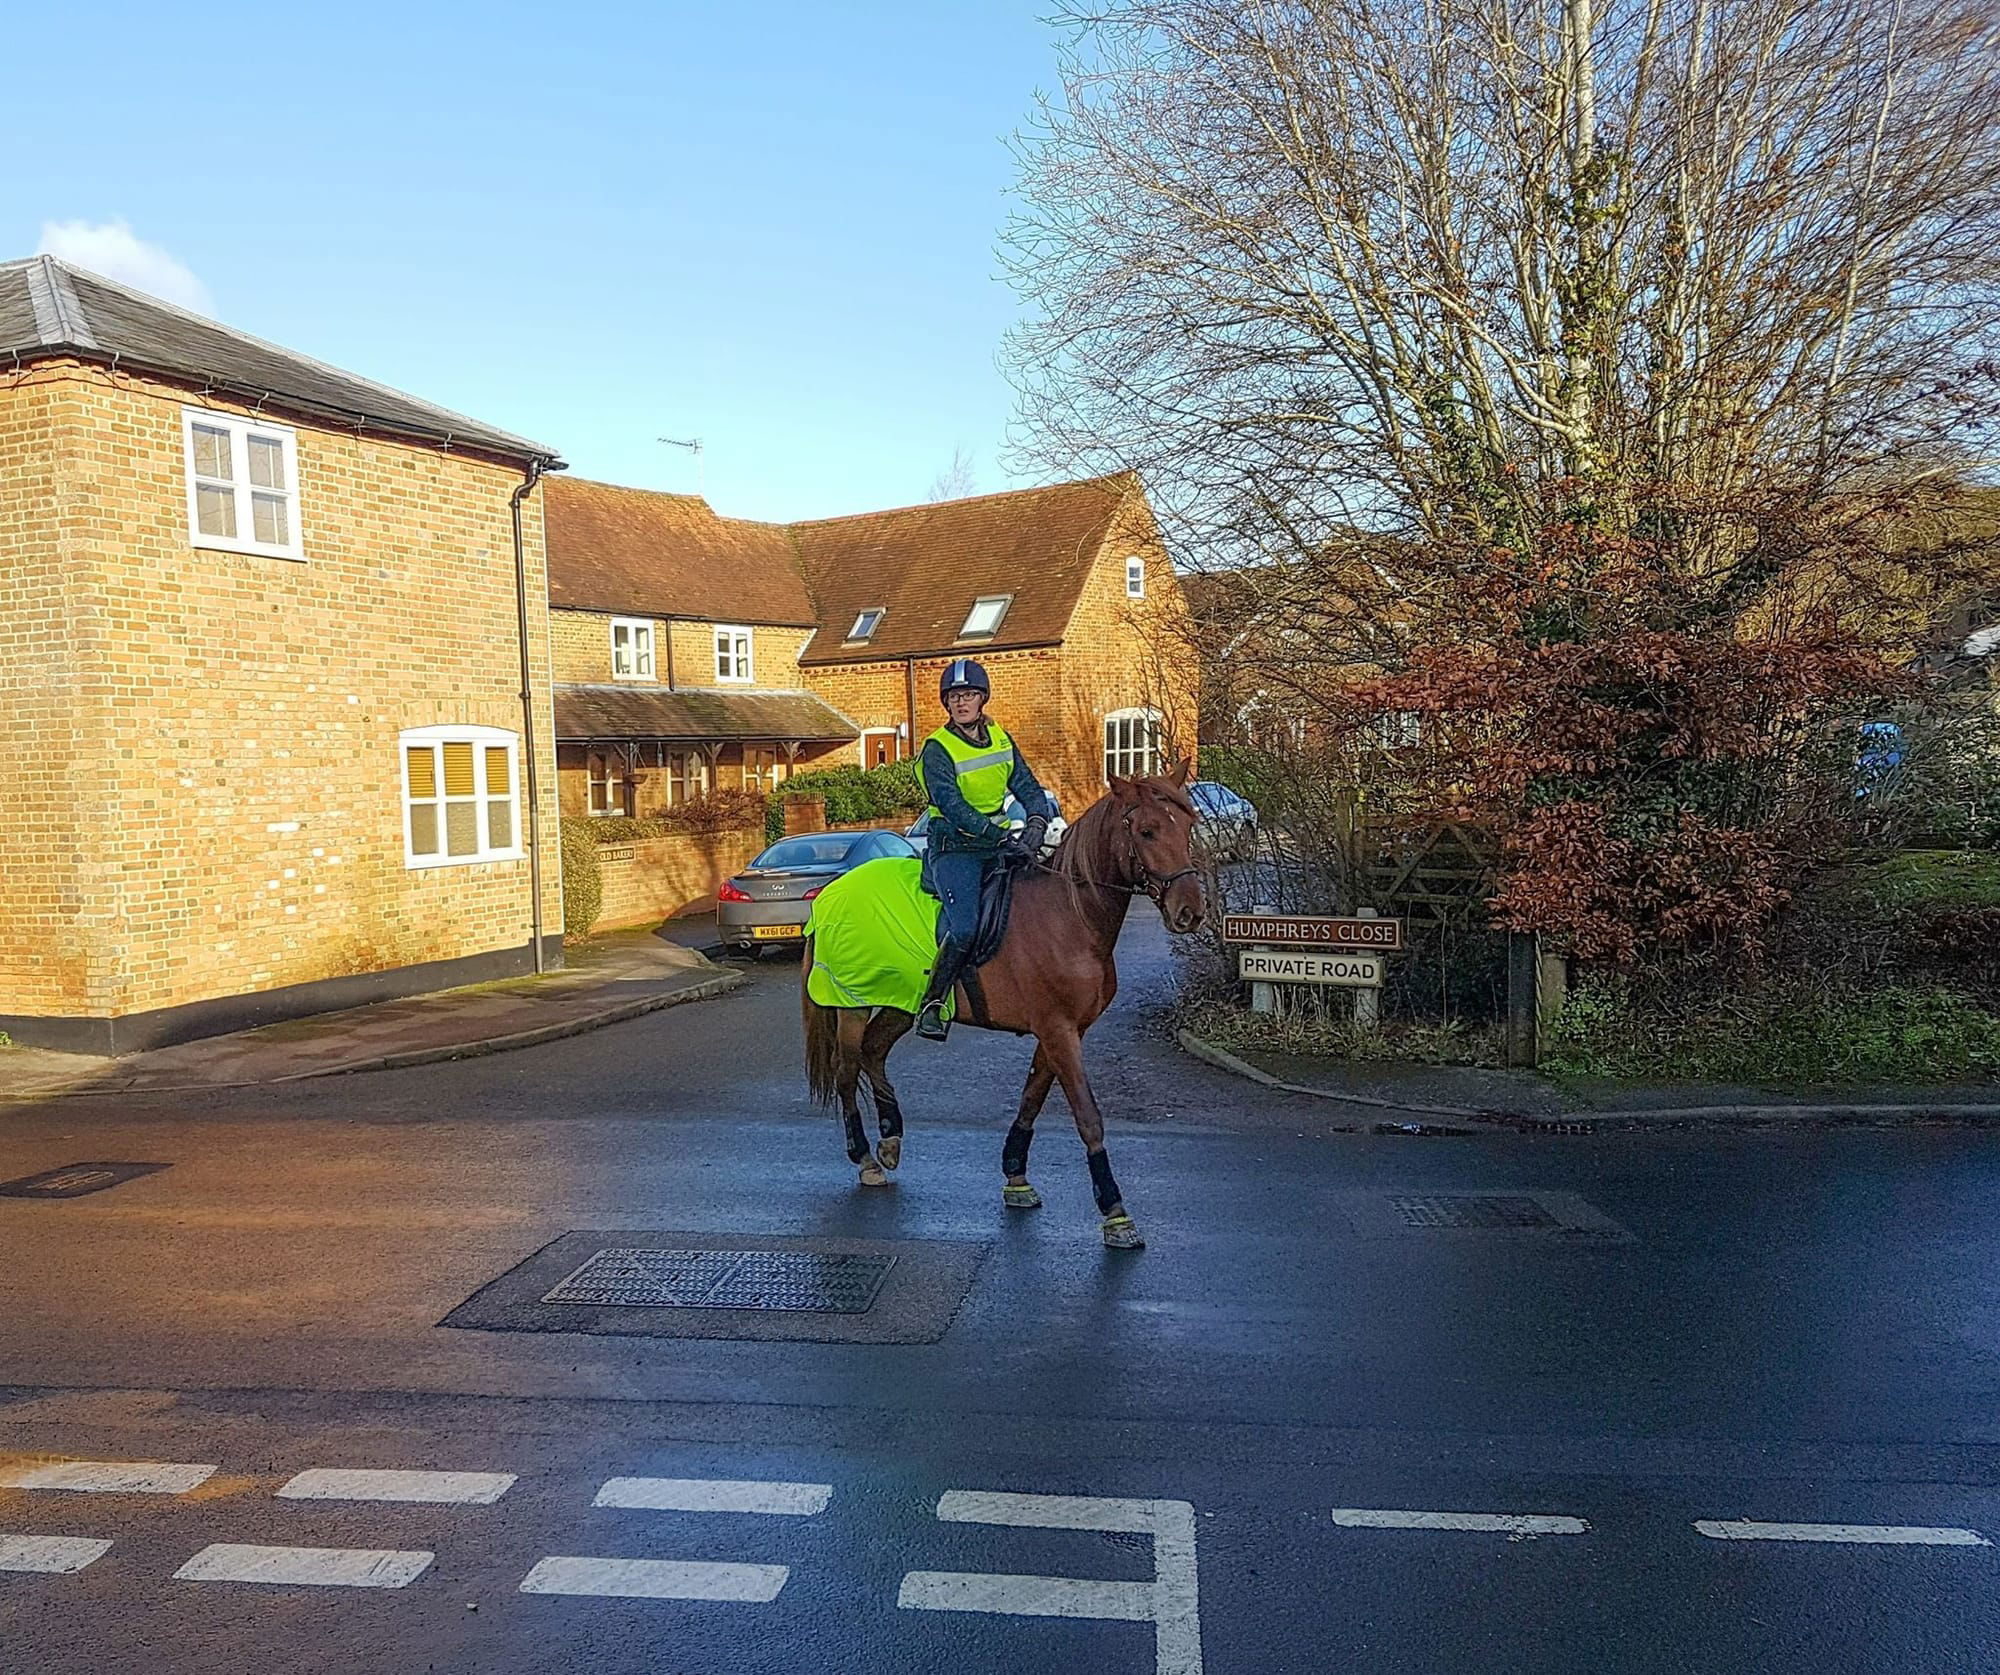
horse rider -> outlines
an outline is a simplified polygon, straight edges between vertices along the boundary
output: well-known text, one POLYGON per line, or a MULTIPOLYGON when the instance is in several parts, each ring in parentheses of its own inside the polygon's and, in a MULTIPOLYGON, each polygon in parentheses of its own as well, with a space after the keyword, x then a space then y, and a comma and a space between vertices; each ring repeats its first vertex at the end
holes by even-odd
POLYGON ((988 674, 977 661, 958 659, 949 664, 940 677, 940 697, 950 719, 927 738, 920 757, 921 778, 930 798, 927 849, 929 883, 943 904, 943 927, 937 959, 915 1028, 926 1039, 945 1041, 949 1029, 942 1013, 975 938, 983 883, 993 868, 1034 857, 1041 849, 1053 804, 1009 735, 984 713, 992 690, 988 674), (1010 793, 1026 816, 1022 831, 1014 832, 999 818, 1010 793))

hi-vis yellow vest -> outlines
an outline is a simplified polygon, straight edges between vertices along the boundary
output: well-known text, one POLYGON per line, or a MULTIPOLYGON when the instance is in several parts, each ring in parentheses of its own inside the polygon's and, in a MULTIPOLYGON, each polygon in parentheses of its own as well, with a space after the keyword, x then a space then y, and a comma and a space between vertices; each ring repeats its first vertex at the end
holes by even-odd
MULTIPOLYGON (((1015 761, 1013 741, 997 723, 988 722, 989 744, 983 747, 970 743, 949 726, 938 728, 925 742, 941 742, 953 761, 960 792, 976 811, 996 818, 1004 805, 1015 761)), ((934 805, 927 810, 928 818, 939 818, 941 813, 934 805)))

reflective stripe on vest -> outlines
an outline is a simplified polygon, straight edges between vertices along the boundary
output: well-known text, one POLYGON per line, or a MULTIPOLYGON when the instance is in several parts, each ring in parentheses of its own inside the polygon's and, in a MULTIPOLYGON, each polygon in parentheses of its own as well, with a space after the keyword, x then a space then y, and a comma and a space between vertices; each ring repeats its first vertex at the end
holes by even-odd
MULTIPOLYGON (((1010 737, 998 724, 989 722, 989 743, 985 746, 973 745, 949 726, 937 729, 926 742, 940 742, 953 760, 959 791, 977 812, 996 818, 1005 804, 1016 754, 1010 737)), ((939 818, 941 812, 934 805, 926 811, 929 818, 939 818)))

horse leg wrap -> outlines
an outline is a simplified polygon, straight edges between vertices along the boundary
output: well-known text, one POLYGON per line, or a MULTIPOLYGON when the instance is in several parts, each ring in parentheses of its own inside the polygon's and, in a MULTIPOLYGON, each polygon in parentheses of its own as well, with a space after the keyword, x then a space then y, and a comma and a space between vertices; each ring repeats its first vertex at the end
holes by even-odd
POLYGON ((885 1138, 899 1137, 903 1132, 904 1124, 899 1104, 893 1093, 885 1093, 878 1090, 874 1093, 879 1132, 885 1138))
POLYGON ((852 1163, 859 1164, 870 1155, 870 1149, 858 1110, 851 1109, 843 1114, 847 1155, 852 1163))
POLYGON ((1032 1126, 1026 1125, 1017 1118, 1008 1131, 1003 1146, 1003 1171, 1008 1177, 1026 1174, 1029 1152, 1034 1132, 1032 1126))
POLYGON ((1107 1151, 1098 1151, 1087 1156, 1097 1205, 1101 1213, 1108 1216, 1123 1201, 1110 1166, 1107 1151))

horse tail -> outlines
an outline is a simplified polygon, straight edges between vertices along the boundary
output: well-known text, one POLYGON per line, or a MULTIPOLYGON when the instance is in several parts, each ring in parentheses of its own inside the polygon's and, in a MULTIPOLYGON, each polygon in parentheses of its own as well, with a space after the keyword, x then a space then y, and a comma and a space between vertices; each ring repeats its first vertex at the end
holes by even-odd
POLYGON ((838 1034, 839 1010, 821 1005, 813 999, 808 984, 813 965, 813 938, 807 937, 803 950, 801 987, 806 1075, 810 1093, 815 1102, 831 1109, 838 1101, 837 1077, 839 1056, 838 1034))

